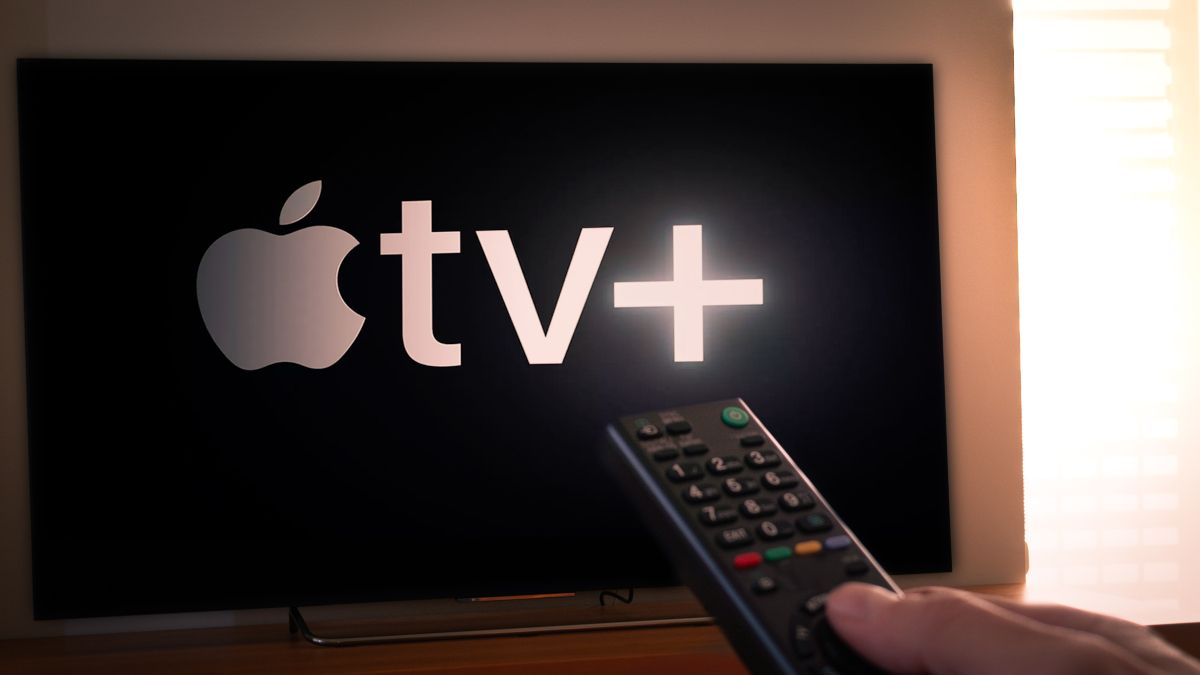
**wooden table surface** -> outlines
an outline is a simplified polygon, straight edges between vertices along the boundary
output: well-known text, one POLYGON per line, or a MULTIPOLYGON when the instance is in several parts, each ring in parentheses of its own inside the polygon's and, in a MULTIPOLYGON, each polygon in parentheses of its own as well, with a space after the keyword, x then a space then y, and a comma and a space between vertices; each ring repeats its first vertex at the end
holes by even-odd
MULTIPOLYGON (((285 623, 251 626, 0 641, 0 672, 34 675, 101 673, 189 675, 203 673, 425 673, 430 672, 485 673, 489 675, 561 673, 746 673, 716 626, 626 629, 582 633, 475 639, 338 648, 314 646, 297 637, 289 637, 285 623)), ((973 591, 1020 598, 1024 586, 1018 585, 979 587, 973 591)), ((626 610, 634 618, 654 609, 626 610)), ((1178 634, 1194 639, 1198 630, 1178 634)))

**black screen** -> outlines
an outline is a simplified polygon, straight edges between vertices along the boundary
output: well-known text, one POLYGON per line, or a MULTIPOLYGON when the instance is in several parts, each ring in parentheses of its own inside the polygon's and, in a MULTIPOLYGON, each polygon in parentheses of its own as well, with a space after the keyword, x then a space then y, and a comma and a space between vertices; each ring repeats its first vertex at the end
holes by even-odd
POLYGON ((620 414, 742 396, 891 573, 947 571, 950 553, 932 81, 929 65, 765 65, 182 62, 37 60, 18 63, 36 616, 41 618, 592 589, 673 583, 670 567, 597 460, 602 426, 620 414), (761 297, 728 298, 713 285, 640 286, 645 307, 615 306, 614 283, 675 281, 699 267, 692 281, 761 280, 761 297), (538 321, 513 320, 481 241, 487 236, 511 297, 531 301, 538 321), (558 300, 570 267, 578 263, 582 308, 558 300), (702 241, 702 253, 674 266, 682 238, 702 241), (433 233, 458 232, 458 240, 415 236, 426 207, 433 233), (535 361, 518 337, 517 323, 526 327, 535 361))

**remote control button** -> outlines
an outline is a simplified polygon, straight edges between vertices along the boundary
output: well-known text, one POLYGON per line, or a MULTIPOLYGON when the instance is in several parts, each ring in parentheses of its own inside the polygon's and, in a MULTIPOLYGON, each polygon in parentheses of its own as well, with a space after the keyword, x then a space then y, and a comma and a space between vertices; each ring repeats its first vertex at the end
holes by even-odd
POLYGON ((751 434, 740 438, 740 445, 744 447, 755 447, 763 445, 765 441, 761 435, 757 434, 751 434))
POLYGON ((730 496, 737 496, 753 494, 759 491, 759 485, 753 478, 728 478, 723 481, 724 491, 730 496))
POLYGON ((735 548, 747 545, 753 542, 753 537, 747 529, 743 527, 739 527, 722 531, 716 538, 717 544, 723 548, 735 548))
POLYGON ((854 576, 860 576, 866 573, 869 569, 867 563, 862 559, 856 556, 848 556, 843 559, 844 569, 847 575, 854 576))
POLYGON ((798 479, 795 474, 785 471, 777 472, 773 471, 769 471, 763 474, 762 479, 763 483, 770 489, 783 489, 792 487, 798 484, 798 479))
POLYGON ((808 514, 797 519, 797 526, 802 532, 809 533, 817 533, 827 531, 832 528, 832 521, 824 514, 818 512, 808 514))
POLYGON ((770 593, 776 590, 777 584, 773 578, 766 576, 761 576, 756 578, 752 585, 754 592, 761 595, 770 593))
POLYGON ((701 509, 700 518, 701 522, 707 525, 716 525, 734 522, 737 518, 737 512, 733 509, 728 507, 712 506, 706 506, 701 509))
POLYGON ((740 570, 751 569, 762 563, 763 559, 759 553, 755 552, 738 554, 734 559, 734 564, 735 568, 740 570))
POLYGON ((760 536, 767 541, 782 539, 794 535, 794 529, 790 522, 784 520, 774 521, 767 520, 761 523, 757 529, 760 536))
POLYGON ((743 468, 741 460, 733 456, 726 456, 724 457, 715 457, 711 458, 707 461, 708 471, 714 475, 723 475, 740 472, 743 468))
POLYGON ((850 538, 845 535, 835 535, 837 536, 828 537, 824 543, 824 548, 831 550, 837 550, 844 549, 850 546, 851 542, 850 538))
POLYGON ((829 594, 824 592, 811 596, 803 602, 803 608, 806 613, 810 615, 815 615, 821 613, 825 606, 829 594))
POLYGON ((749 466, 756 468, 767 468, 777 466, 782 462, 777 452, 755 450, 746 454, 745 461, 749 466))
POLYGON ((692 443, 683 446, 682 449, 684 454, 688 456, 696 456, 706 454, 709 450, 708 446, 703 443, 692 443))
POLYGON ((792 632, 792 639, 793 649, 797 657, 802 660, 808 659, 815 655, 816 651, 815 642, 811 630, 803 623, 797 622, 793 625, 792 632))
POLYGON ((717 488, 711 485, 703 484, 693 484, 686 489, 683 493, 683 498, 690 503, 701 503, 713 501, 719 498, 720 494, 717 488))
POLYGON ((770 548, 764 552, 765 561, 776 562, 780 560, 786 559, 792 556, 792 549, 786 546, 770 548))
POLYGON ((747 517, 752 518, 769 516, 777 512, 777 508, 774 503, 766 500, 746 499, 742 501, 739 507, 740 512, 747 517))
POLYGON ((667 423, 665 426, 666 432, 671 435, 677 435, 689 433, 692 429, 692 426, 686 420, 680 420, 667 423))
POLYGON ((815 505, 815 501, 811 495, 805 492, 788 492, 781 494, 778 500, 780 507, 787 511, 795 512, 810 509, 815 505))
POLYGON ((795 544, 792 551, 798 556, 810 555, 818 553, 822 550, 821 542, 816 540, 807 540, 795 544))
POLYGON ((689 462, 672 464, 667 470, 666 474, 669 479, 674 482, 683 482, 700 478, 704 475, 702 469, 698 464, 689 462))
POLYGON ((662 433, 660 429, 656 425, 647 423, 638 428, 636 434, 639 440, 652 440, 661 437, 662 433))
POLYGON ((652 453, 652 457, 657 461, 666 461, 675 459, 679 457, 679 452, 674 448, 667 447, 657 450, 652 453))
POLYGON ((741 408, 736 406, 730 406, 723 409, 721 413, 721 420, 728 426, 734 428, 744 428, 749 422, 749 416, 747 412, 741 408))

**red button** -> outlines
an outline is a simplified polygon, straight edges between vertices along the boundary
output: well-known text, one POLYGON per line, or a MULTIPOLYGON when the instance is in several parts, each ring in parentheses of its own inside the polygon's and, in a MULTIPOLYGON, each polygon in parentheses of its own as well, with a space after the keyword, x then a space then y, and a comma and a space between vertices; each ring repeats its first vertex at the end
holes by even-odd
POLYGON ((734 558, 734 565, 736 569, 750 569, 755 567, 762 563, 763 559, 760 553, 745 553, 738 555, 734 558))

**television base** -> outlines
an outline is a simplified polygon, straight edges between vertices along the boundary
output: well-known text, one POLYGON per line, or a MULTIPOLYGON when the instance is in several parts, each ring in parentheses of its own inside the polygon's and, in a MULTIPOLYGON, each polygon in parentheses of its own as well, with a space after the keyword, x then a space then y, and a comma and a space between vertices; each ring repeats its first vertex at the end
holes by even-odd
MULTIPOLYGON (((610 621, 552 624, 528 626, 387 634, 329 637, 317 635, 312 631, 298 607, 292 605, 288 610, 289 634, 300 636, 313 645, 325 647, 347 647, 368 645, 514 636, 524 636, 640 628, 696 626, 711 625, 714 619, 706 616, 636 619, 625 619, 610 621)), ((604 606, 605 596, 615 598, 626 604, 632 603, 633 595, 631 588, 626 598, 610 591, 603 591, 600 596, 600 605, 604 606)))

